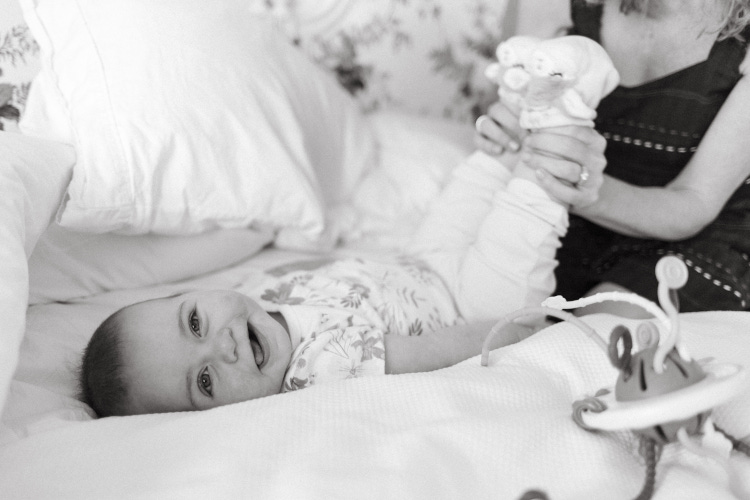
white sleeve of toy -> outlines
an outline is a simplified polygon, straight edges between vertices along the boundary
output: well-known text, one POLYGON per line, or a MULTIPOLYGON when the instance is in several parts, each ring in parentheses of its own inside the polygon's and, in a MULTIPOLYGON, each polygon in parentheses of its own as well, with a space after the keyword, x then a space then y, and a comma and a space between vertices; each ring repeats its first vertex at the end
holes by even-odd
POLYGON ((551 199, 544 190, 531 181, 515 177, 508 184, 506 189, 497 191, 491 209, 478 228, 475 241, 470 246, 455 276, 452 289, 459 311, 467 321, 494 320, 522 307, 537 306, 553 292, 555 287, 554 270, 557 264, 555 254, 560 245, 560 239, 567 232, 568 216, 566 208, 551 199))

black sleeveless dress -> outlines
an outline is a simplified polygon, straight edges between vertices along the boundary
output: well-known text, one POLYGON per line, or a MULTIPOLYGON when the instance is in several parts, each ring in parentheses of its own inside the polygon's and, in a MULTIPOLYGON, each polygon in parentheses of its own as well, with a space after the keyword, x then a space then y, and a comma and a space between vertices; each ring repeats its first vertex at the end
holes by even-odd
MULTIPOLYGON (((691 271, 688 283, 680 292, 680 311, 721 310, 749 310, 750 300, 750 177, 732 195, 716 220, 695 236, 682 241, 670 242, 624 236, 571 214, 570 227, 558 253, 557 293, 570 300, 579 298, 599 282, 613 282, 652 300, 656 300, 657 283, 654 273, 656 262, 665 254, 680 256, 691 271)), ((601 101, 595 127, 607 140, 605 174, 638 186, 664 186, 678 175, 696 150, 704 134, 740 77, 739 67, 745 56, 748 43, 730 39, 714 43, 707 60, 653 81, 633 87, 619 87, 601 101)), ((573 26, 569 33, 586 36, 599 42, 603 6, 572 0, 573 26)), ((750 28, 743 33, 745 40, 750 39, 750 28)))

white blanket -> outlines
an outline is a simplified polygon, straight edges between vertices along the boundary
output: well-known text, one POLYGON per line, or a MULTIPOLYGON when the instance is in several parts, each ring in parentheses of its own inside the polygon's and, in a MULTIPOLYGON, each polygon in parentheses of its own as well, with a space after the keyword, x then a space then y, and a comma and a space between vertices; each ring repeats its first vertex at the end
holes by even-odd
MULTIPOLYGON (((571 403, 615 382, 617 374, 598 346, 570 324, 557 324, 519 344, 492 353, 489 367, 481 367, 478 357, 439 372, 357 379, 197 413, 152 415, 73 423, 50 432, 41 432, 0 449, 0 489, 4 498, 409 498, 517 498, 531 488, 545 490, 552 500, 589 498, 626 499, 637 495, 646 469, 637 451, 637 441, 630 432, 592 433, 582 430, 571 420, 571 403)), ((725 469, 674 444, 666 447, 658 464, 656 499, 732 499, 725 469)), ((682 315, 684 338, 693 355, 750 366, 749 313, 712 312, 682 315)), ((750 436, 750 387, 739 397, 714 412, 715 421, 738 436, 750 436)), ((605 336, 617 322, 614 317, 599 315, 586 320, 605 336)), ((732 460, 750 478, 750 459, 735 453, 732 460)))

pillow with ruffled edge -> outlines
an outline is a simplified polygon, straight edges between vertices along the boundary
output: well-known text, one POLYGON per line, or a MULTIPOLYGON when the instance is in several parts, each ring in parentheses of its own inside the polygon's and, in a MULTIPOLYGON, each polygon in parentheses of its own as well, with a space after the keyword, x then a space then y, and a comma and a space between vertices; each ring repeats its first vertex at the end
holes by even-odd
POLYGON ((0 316, 4 322, 0 334, 0 411, 4 405, 12 377, 18 363, 19 349, 24 335, 28 297, 28 272, 27 261, 40 235, 51 221, 70 179, 75 157, 74 149, 64 144, 27 137, 17 134, 0 132, 0 243, 0 316))
POLYGON ((353 99, 326 73, 286 40, 268 16, 256 13, 246 0, 21 0, 25 19, 41 48, 42 71, 32 87, 21 128, 26 133, 73 142, 79 157, 58 220, 61 225, 75 230, 99 232, 188 234, 215 228, 236 228, 259 224, 276 228, 292 227, 314 237, 323 227, 325 207, 345 201, 374 156, 374 136, 353 99), (57 108, 63 112, 33 112, 57 108))
POLYGON ((221 269, 251 257, 273 241, 273 231, 266 229, 219 229, 194 235, 172 236, 151 234, 141 235, 95 234, 76 232, 53 223, 41 237, 29 259, 29 305, 70 300, 108 291, 136 288, 179 281, 221 269))

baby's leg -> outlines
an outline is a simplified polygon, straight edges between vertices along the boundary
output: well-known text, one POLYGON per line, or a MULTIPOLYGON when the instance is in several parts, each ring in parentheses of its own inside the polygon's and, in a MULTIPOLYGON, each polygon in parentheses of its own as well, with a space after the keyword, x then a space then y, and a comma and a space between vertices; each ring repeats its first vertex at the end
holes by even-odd
POLYGON ((457 274, 455 285, 452 289, 459 310, 463 317, 469 321, 496 319, 522 307, 537 306, 553 292, 555 284, 553 271, 557 264, 555 257, 556 251, 560 244, 559 239, 567 232, 568 216, 566 208, 549 197, 545 191, 534 182, 516 176, 508 184, 507 188, 496 193, 490 210, 478 228, 475 241, 469 248, 457 274))
POLYGON ((441 276, 450 289, 455 289, 460 270, 469 248, 474 242, 480 225, 491 209, 496 192, 503 190, 511 177, 511 172, 503 163, 478 150, 468 157, 451 174, 451 178, 439 196, 433 203, 407 248, 407 252, 419 255, 424 260, 441 276))

